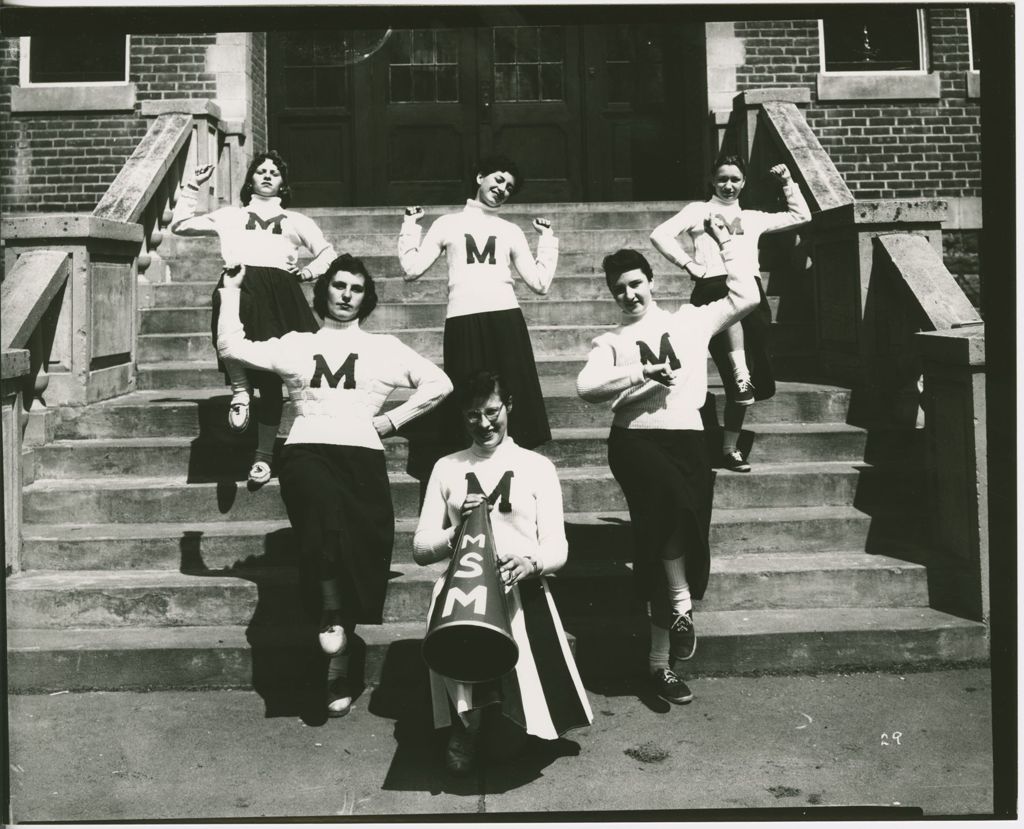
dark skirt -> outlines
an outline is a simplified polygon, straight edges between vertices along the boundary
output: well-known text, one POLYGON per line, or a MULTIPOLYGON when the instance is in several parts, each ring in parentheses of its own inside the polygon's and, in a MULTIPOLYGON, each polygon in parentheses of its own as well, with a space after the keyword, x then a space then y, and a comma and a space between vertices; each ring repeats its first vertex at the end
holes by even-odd
POLYGON ((682 529, 686 576, 693 599, 701 599, 706 589, 710 570, 709 537, 714 477, 709 461, 704 432, 696 430, 627 429, 613 426, 608 439, 609 466, 627 501, 634 540, 634 576, 639 595, 648 600, 667 586, 663 569, 660 565, 660 554, 669 539, 677 529, 682 529))
MULTIPOLYGON (((741 320, 744 336, 744 352, 755 390, 755 400, 764 400, 775 396, 776 386, 768 351, 768 334, 772 320, 770 308, 759 277, 755 277, 758 287, 760 299, 759 306, 741 320)), ((736 392, 736 384, 732 367, 728 357, 729 349, 727 335, 724 331, 711 339, 709 349, 723 383, 727 400, 732 400, 736 392)), ((690 298, 691 305, 701 306, 726 297, 728 292, 725 275, 695 279, 690 298)))
MULTIPOLYGON (((528 330, 520 308, 447 318, 445 323, 443 346, 444 370, 456 387, 473 372, 486 369, 500 373, 513 402, 508 418, 508 433, 520 447, 534 449, 552 438, 528 330)), ((425 481, 438 458, 469 446, 471 441, 466 431, 455 395, 451 395, 431 412, 420 418, 409 436, 408 474, 425 481)))
MULTIPOLYGON (((316 332, 321 327, 310 307, 297 276, 276 268, 253 266, 246 266, 240 290, 239 315, 247 340, 262 341, 283 336, 291 331, 316 332)), ((224 286, 222 275, 212 296, 212 335, 216 346, 220 304, 219 289, 224 286)), ((261 385, 257 376, 271 373, 247 369, 254 385, 261 385)), ((223 371, 223 364, 218 358, 218 366, 223 371)))
POLYGON ((321 444, 293 444, 284 446, 279 476, 281 491, 306 573, 319 580, 336 577, 340 590, 343 616, 349 621, 367 624, 381 624, 394 538, 394 513, 383 451, 362 447, 321 444))

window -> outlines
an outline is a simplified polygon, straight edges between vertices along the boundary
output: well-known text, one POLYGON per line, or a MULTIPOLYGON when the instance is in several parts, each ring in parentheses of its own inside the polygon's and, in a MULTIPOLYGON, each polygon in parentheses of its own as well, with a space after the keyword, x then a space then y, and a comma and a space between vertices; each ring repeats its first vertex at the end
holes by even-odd
POLYGON ((559 101, 564 99, 564 35, 561 26, 509 26, 493 28, 493 62, 495 99, 504 102, 540 101, 559 101))
POLYGON ((968 9, 968 27, 970 62, 970 69, 976 71, 981 71, 981 59, 979 39, 980 32, 979 17, 979 10, 975 8, 968 9))
POLYGON ((21 39, 21 85, 76 85, 125 84, 128 80, 128 35, 95 31, 84 36, 80 33, 35 35, 21 39))
POLYGON ((129 82, 129 57, 130 39, 128 35, 91 31, 87 33, 34 35, 19 38, 19 85, 11 87, 11 113, 79 111, 101 111, 120 112, 133 110, 136 102, 136 84, 129 82))
POLYGON ((394 30, 391 38, 388 68, 389 90, 389 102, 394 103, 420 103, 459 102, 458 68, 459 60, 458 34, 456 30, 430 29, 394 30))
POLYGON ((869 72, 926 71, 924 11, 909 8, 882 6, 876 9, 869 8, 855 14, 840 12, 829 14, 821 19, 821 48, 823 72, 869 72))
POLYGON ((925 10, 877 4, 873 7, 857 7, 856 11, 831 11, 819 21, 821 71, 817 80, 819 100, 937 100, 942 96, 939 75, 928 71, 925 10))

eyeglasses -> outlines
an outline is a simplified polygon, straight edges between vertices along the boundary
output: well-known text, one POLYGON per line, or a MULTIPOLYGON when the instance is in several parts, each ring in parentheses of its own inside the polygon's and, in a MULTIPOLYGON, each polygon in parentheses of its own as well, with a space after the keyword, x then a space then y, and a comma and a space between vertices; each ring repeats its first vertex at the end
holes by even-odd
POLYGON ((483 423, 485 417, 492 425, 497 421, 505 404, 502 403, 497 409, 480 411, 468 411, 464 412, 464 416, 467 422, 473 425, 478 425, 483 423))

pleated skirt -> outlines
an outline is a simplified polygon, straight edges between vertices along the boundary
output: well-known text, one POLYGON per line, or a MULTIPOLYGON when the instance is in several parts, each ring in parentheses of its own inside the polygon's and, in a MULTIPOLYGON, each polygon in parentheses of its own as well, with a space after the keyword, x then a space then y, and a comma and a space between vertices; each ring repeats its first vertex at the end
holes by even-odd
MULTIPOLYGON (((239 314, 247 340, 262 341, 283 336, 291 331, 316 332, 321 326, 312 311, 297 277, 281 269, 247 265, 240 289, 239 314)), ((220 304, 219 290, 223 285, 223 275, 213 293, 211 322, 213 339, 216 346, 220 304)), ((250 376, 271 373, 249 370, 250 376)), ((219 367, 223 372, 223 365, 219 360, 219 367)))
POLYGON ((394 513, 383 451, 363 447, 320 444, 292 444, 284 446, 279 476, 281 490, 303 565, 309 575, 318 580, 336 578, 340 589, 343 615, 355 623, 381 624, 394 538, 394 513))
MULTIPOLYGON (((431 694, 435 729, 451 725, 450 703, 458 714, 493 704, 499 705, 502 713, 530 734, 545 739, 553 740, 574 729, 590 725, 593 721, 592 711, 584 689, 559 616, 545 578, 525 580, 507 591, 512 636, 519 648, 519 658, 514 669, 499 679, 481 683, 465 683, 452 680, 430 671, 431 694)), ((427 619, 431 618, 434 605, 444 584, 443 576, 435 584, 427 619)))
POLYGON ((698 430, 627 429, 613 426, 608 439, 609 466, 627 501, 634 539, 634 577, 639 597, 649 600, 666 585, 663 567, 659 566, 659 553, 677 530, 682 530, 686 576, 693 599, 702 599, 707 586, 710 568, 709 532, 712 509, 714 474, 709 462, 705 433, 698 430))

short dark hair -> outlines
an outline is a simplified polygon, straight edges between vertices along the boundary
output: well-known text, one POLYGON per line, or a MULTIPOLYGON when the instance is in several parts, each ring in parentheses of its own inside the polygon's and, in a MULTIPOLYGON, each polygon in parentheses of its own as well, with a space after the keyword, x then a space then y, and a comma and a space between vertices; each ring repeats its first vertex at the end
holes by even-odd
POLYGON ((639 252, 633 249, 620 249, 604 257, 602 264, 608 289, 612 290, 615 282, 622 274, 632 270, 639 269, 646 275, 648 281, 653 282, 653 272, 647 259, 639 252))
POLYGON ((716 161, 711 170, 711 175, 714 176, 721 167, 728 165, 737 167, 745 179, 747 175, 745 162, 740 156, 733 154, 728 154, 722 156, 716 161))
POLYGON ((489 397, 493 393, 497 393, 501 401, 507 406, 512 403, 512 397, 500 373, 487 369, 481 369, 464 376, 455 385, 454 398, 461 412, 476 400, 489 397))
POLYGON ((287 165, 281 156, 273 149, 255 155, 247 170, 240 192, 240 200, 242 205, 249 205, 253 192, 252 178, 258 167, 266 160, 270 160, 278 169, 282 178, 282 183, 278 193, 283 208, 287 207, 290 202, 291 194, 287 165))
POLYGON ((357 314, 357 319, 362 320, 368 317, 379 303, 374 280, 367 270, 362 260, 347 253, 343 253, 332 261, 326 272, 318 278, 314 286, 313 297, 313 309, 322 319, 327 317, 327 290, 333 275, 341 271, 361 275, 364 280, 364 296, 357 314))
POLYGON ((474 192, 477 186, 475 179, 476 175, 486 176, 497 171, 507 172, 513 176, 515 182, 511 192, 516 195, 522 190, 525 183, 525 179, 514 161, 505 155, 497 154, 491 154, 480 159, 475 166, 475 172, 472 183, 474 192))

